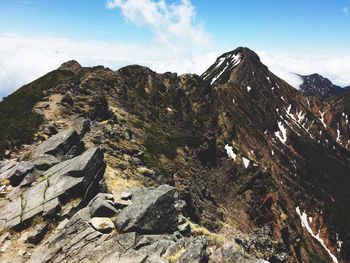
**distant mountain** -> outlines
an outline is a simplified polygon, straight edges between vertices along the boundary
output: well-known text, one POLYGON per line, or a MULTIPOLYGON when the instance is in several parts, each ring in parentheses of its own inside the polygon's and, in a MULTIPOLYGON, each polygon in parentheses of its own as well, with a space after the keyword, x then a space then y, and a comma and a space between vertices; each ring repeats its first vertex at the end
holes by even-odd
POLYGON ((115 71, 102 67, 87 68, 74 61, 63 64, 60 68, 21 88, 0 102, 0 156, 7 159, 0 162, 0 242, 5 242, 8 249, 1 249, 0 261, 29 262, 227 262, 266 262, 251 257, 267 260, 272 263, 291 262, 350 262, 350 126, 350 94, 341 94, 326 100, 320 99, 329 96, 338 88, 320 76, 305 77, 314 97, 306 96, 270 71, 252 50, 241 47, 220 56, 202 75, 167 73, 159 74, 143 66, 133 65, 115 71), (33 245, 22 241, 26 239, 34 240, 33 245))
POLYGON ((315 74, 307 75, 298 75, 303 79, 303 83, 300 87, 300 90, 305 94, 309 96, 315 96, 321 98, 327 98, 335 96, 340 94, 344 92, 344 90, 342 87, 335 85, 328 79, 316 73, 315 74))

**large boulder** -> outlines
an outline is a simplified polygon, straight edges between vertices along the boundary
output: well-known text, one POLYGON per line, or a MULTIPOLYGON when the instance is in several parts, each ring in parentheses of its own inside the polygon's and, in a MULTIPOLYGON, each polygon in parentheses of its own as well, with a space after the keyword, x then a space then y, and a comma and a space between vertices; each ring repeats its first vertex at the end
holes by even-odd
POLYGON ((103 176, 105 165, 102 151, 98 148, 93 148, 88 150, 83 154, 72 159, 59 163, 43 173, 42 177, 42 181, 38 183, 22 193, 21 196, 12 202, 8 203, 5 207, 0 210, 0 230, 6 227, 14 227, 32 218, 37 215, 42 213, 49 214, 56 209, 60 201, 64 201, 68 199, 78 197, 82 198, 86 197, 88 191, 93 191, 93 187, 103 176))
POLYGON ((132 200, 132 204, 123 209, 117 217, 116 225, 118 230, 122 232, 128 232, 135 231, 141 233, 162 234, 160 233, 174 232, 177 228, 178 221, 177 216, 178 213, 175 207, 176 197, 177 193, 174 187, 167 185, 162 185, 155 189, 143 189, 133 194, 132 200))

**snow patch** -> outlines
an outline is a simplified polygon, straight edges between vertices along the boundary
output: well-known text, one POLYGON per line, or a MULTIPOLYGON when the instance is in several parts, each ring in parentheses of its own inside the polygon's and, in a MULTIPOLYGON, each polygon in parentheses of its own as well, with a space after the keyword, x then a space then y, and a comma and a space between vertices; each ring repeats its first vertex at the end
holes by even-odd
POLYGON ((319 112, 321 116, 320 120, 326 129, 326 127, 327 127, 325 123, 324 117, 325 113, 320 111, 319 112))
POLYGON ((275 136, 284 144, 286 143, 287 139, 287 131, 285 127, 283 126, 282 122, 278 122, 279 131, 275 132, 275 136))
POLYGON ((249 163, 250 165, 250 160, 244 157, 242 157, 243 163, 246 169, 247 167, 248 169, 249 163))
POLYGON ((233 152, 233 147, 228 145, 227 143, 225 146, 225 149, 227 153, 227 155, 235 161, 236 161, 236 159, 237 155, 233 152))
POLYGON ((225 61, 226 57, 221 57, 223 58, 220 58, 218 63, 215 67, 214 69, 216 69, 220 67, 224 61, 225 61))
MULTIPOLYGON (((320 233, 320 229, 317 234, 317 235, 314 234, 309 224, 308 217, 304 210, 301 214, 301 212, 299 207, 296 207, 296 211, 298 214, 300 218, 302 226, 312 235, 312 237, 316 239, 324 248, 328 253, 332 259, 334 263, 339 263, 337 259, 331 252, 327 247, 322 239, 321 240, 320 233)), ((311 220, 310 223, 312 222, 311 220)))
POLYGON ((337 251, 340 252, 343 244, 343 240, 342 242, 339 238, 339 234, 337 232, 336 235, 336 239, 337 247, 337 251))
POLYGON ((169 107, 168 107, 167 106, 166 111, 171 112, 175 111, 171 108, 169 107))
POLYGON ((226 66, 217 76, 213 78, 210 84, 212 85, 226 70, 228 67, 228 65, 226 65, 226 66))
POLYGON ((337 136, 336 141, 337 143, 341 143, 340 136, 339 123, 338 125, 337 132, 337 136))

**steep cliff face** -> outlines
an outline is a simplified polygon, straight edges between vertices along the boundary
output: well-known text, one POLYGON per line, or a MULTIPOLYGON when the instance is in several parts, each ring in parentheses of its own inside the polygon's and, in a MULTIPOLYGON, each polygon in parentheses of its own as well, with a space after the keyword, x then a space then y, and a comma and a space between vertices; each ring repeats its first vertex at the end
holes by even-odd
MULTIPOLYGON (((10 150, 5 157, 32 162, 33 145, 22 145, 32 141, 37 145, 59 131, 69 128, 75 129, 85 147, 77 146, 75 152, 67 157, 57 157, 59 162, 82 154, 83 150, 99 146, 103 151, 106 164, 103 177, 108 191, 116 196, 125 189, 142 185, 149 186, 168 184, 175 186, 180 199, 186 202, 181 212, 185 218, 210 230, 215 237, 235 241, 245 252, 272 262, 325 262, 330 261, 349 262, 350 258, 350 223, 347 205, 350 200, 350 180, 348 176, 350 168, 349 102, 347 94, 325 101, 304 95, 270 72, 254 52, 246 48, 238 48, 219 57, 211 67, 200 76, 189 74, 179 76, 173 73, 158 74, 145 67, 129 66, 115 72, 104 67, 84 68, 74 61, 66 63, 59 69, 22 88, 0 103, 0 112, 7 112, 0 124, 6 127, 6 121, 16 120, 13 129, 22 131, 17 133, 5 132, 1 134, 2 150, 10 150), (31 99, 25 105, 26 111, 18 112, 16 104, 27 98, 31 99)), ((2 181, 3 186, 13 182, 2 181)))

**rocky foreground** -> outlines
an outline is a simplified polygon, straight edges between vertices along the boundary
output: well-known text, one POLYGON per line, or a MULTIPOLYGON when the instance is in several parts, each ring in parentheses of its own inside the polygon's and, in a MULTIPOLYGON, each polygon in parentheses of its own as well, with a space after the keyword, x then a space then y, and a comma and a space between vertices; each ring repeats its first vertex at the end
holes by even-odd
MULTIPOLYGON (((129 188, 113 195, 106 193, 106 187, 103 177, 106 167, 103 154, 99 147, 86 149, 75 130, 69 129, 60 132, 25 154, 20 160, 0 161, 0 177, 3 184, 0 189, 1 196, 0 229, 1 262, 118 262, 122 263, 131 262, 193 262, 268 262, 247 255, 237 242, 250 242, 238 238, 225 241, 193 224, 181 212, 186 203, 179 198, 175 188, 166 184, 151 188, 129 188), (198 234, 201 230, 205 234, 198 234)), ((275 253, 276 258, 284 258, 285 253, 275 253)))

